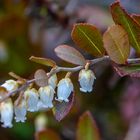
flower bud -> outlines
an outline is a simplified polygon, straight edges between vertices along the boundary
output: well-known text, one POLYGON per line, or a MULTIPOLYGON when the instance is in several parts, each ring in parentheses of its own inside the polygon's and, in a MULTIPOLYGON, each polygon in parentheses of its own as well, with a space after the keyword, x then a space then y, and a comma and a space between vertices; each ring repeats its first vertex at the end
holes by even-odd
POLYGON ((54 90, 49 84, 48 86, 44 87, 40 87, 39 91, 40 99, 42 102, 46 107, 47 109, 47 107, 52 108, 53 106, 52 102, 53 100, 55 91, 54 90))
POLYGON ((69 102, 69 100, 68 99, 73 90, 73 86, 72 82, 70 78, 62 78, 64 79, 60 80, 57 86, 58 86, 57 91, 57 93, 58 99, 56 100, 61 101, 69 102))
POLYGON ((13 114, 13 104, 11 99, 10 98, 6 100, 0 104, 1 118, 1 122, 4 124, 2 126, 6 128, 7 127, 11 128, 13 125, 12 126, 13 114))
POLYGON ((24 93, 24 97, 26 102, 27 110, 31 112, 33 112, 37 111, 37 106, 39 98, 38 91, 36 89, 32 88, 33 89, 27 89, 24 93))
POLYGON ((79 78, 80 86, 81 86, 80 91, 85 92, 91 92, 93 88, 94 81, 96 78, 93 72, 94 71, 82 69, 79 74, 79 78))
POLYGON ((38 132, 42 131, 46 129, 46 126, 48 122, 47 116, 44 114, 40 114, 36 117, 35 122, 35 126, 36 132, 38 132))
POLYGON ((51 76, 48 80, 48 84, 52 86, 53 89, 55 89, 57 85, 57 75, 55 74, 51 76))
POLYGON ((18 83, 16 81, 12 80, 7 80, 4 84, 0 85, 5 88, 6 88, 7 91, 12 91, 17 89, 18 87, 18 83))
POLYGON ((15 118, 16 122, 25 122, 26 118, 26 112, 27 114, 26 107, 26 103, 24 99, 22 99, 20 103, 18 105, 14 106, 15 118))

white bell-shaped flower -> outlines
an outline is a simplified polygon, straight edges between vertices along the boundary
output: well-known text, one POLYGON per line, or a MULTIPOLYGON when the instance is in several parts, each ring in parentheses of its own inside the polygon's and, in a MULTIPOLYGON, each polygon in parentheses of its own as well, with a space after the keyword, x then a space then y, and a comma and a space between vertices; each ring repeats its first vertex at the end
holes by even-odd
POLYGON ((49 109, 48 106, 47 106, 40 100, 39 100, 37 105, 38 111, 47 111, 49 109))
POLYGON ((6 100, 0 104, 1 118, 1 122, 4 124, 2 126, 6 128, 6 127, 10 128, 14 125, 12 125, 13 115, 13 104, 11 99, 10 98, 6 100))
POLYGON ((85 92, 91 92, 93 89, 94 80, 97 78, 95 76, 93 72, 94 71, 82 69, 79 74, 79 78, 80 86, 81 86, 80 91, 85 92))
POLYGON ((52 87, 53 86, 47 85, 49 86, 41 87, 40 86, 39 93, 41 102, 45 105, 43 106, 47 108, 52 108, 53 107, 53 103, 52 103, 54 96, 55 91, 54 90, 52 87))
POLYGON ((68 99, 74 88, 73 89, 73 85, 72 82, 70 78, 62 78, 64 79, 60 80, 57 86, 58 86, 57 91, 57 95, 58 99, 55 100, 68 102, 70 101, 68 99))
POLYGON ((14 106, 15 118, 16 122, 25 122, 26 118, 27 111, 26 108, 26 103, 24 99, 22 99, 19 104, 14 106))
POLYGON ((34 88, 30 89, 27 89, 24 93, 24 97, 26 102, 27 110, 28 111, 33 112, 37 111, 37 105, 39 100, 39 96, 38 91, 34 88))
POLYGON ((48 80, 48 84, 52 86, 54 90, 56 88, 57 84, 57 75, 55 74, 51 76, 48 80))
POLYGON ((5 83, 1 85, 2 87, 6 88, 7 91, 12 91, 17 89, 18 88, 18 84, 17 81, 13 80, 8 80, 6 81, 5 82, 5 83))

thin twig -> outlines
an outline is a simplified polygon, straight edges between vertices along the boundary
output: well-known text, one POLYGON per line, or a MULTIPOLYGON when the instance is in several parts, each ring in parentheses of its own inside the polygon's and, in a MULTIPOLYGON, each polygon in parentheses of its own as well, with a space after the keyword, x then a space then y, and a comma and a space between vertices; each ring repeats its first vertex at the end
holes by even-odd
POLYGON ((103 57, 91 60, 90 59, 91 65, 93 65, 102 61, 106 60, 110 60, 110 57, 108 56, 103 56, 103 57))
MULTIPOLYGON (((49 79, 52 75, 57 73, 61 71, 72 72, 76 72, 84 68, 84 66, 77 66, 72 68, 66 67, 60 67, 58 66, 56 67, 50 71, 49 75, 48 73, 48 77, 49 79)), ((11 96, 16 93, 26 89, 31 83, 35 82, 35 79, 30 79, 32 80, 29 80, 23 85, 19 88, 15 90, 8 93, 7 96, 6 96, 0 100, 0 103, 4 101, 11 96)), ((104 60, 110 59, 109 58, 109 56, 104 56, 104 57, 91 60, 88 62, 91 62, 90 65, 91 66, 95 64, 104 60)))
POLYGON ((15 90, 8 93, 5 97, 0 100, 0 103, 4 101, 11 96, 16 93, 21 91, 25 89, 32 83, 36 80, 34 79, 27 81, 26 83, 19 88, 15 90))
MULTIPOLYGON (((60 67, 58 66, 54 68, 50 71, 51 72, 47 74, 47 75, 49 79, 52 75, 62 71, 71 72, 76 72, 84 68, 86 66, 77 66, 72 68, 68 67, 60 67)), ((29 80, 23 85, 19 88, 13 91, 9 92, 9 94, 2 99, 1 98, 0 103, 2 102, 8 98, 15 93, 19 92, 26 89, 31 83, 35 82, 36 79, 33 79, 29 80)), ((106 60, 110 60, 110 57, 108 56, 102 56, 104 57, 94 59, 92 60, 87 61, 90 62, 90 66, 91 66, 102 61, 106 60)), ((140 58, 135 58, 133 59, 127 59, 128 64, 140 63, 140 58)))
POLYGON ((140 58, 135 58, 131 59, 127 59, 128 64, 133 64, 140 63, 140 58))
MULTIPOLYGON (((66 67, 61 67, 57 66, 56 68, 51 70, 51 71, 48 75, 48 77, 51 77, 52 75, 61 71, 71 72, 75 72, 80 70, 84 68, 84 66, 77 66, 72 68, 66 67)), ((105 56, 103 57, 91 60, 89 60, 90 64, 90 66, 91 66, 104 60, 109 60, 109 56, 105 56)))
POLYGON ((18 106, 20 103, 23 97, 24 93, 24 91, 20 91, 19 95, 14 104, 16 106, 18 106))

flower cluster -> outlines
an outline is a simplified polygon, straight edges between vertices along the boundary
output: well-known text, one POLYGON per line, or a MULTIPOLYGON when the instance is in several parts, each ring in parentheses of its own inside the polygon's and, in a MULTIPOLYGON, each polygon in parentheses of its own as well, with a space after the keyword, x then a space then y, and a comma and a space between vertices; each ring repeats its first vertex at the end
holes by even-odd
MULTIPOLYGON (((3 123, 3 127, 12 127, 12 123, 14 115, 15 115, 15 121, 18 122, 25 122, 26 118, 27 111, 32 112, 49 109, 49 108, 53 108, 53 104, 54 98, 56 101, 63 102, 69 102, 69 97, 73 91, 74 89, 73 84, 69 76, 66 75, 66 77, 62 79, 58 82, 56 74, 53 74, 48 80, 48 85, 43 87, 39 87, 38 89, 33 88, 32 86, 28 86, 23 92, 23 96, 22 96, 15 101, 13 105, 13 103, 11 97, 8 98, 1 103, 0 104, 1 122, 3 123), (55 90, 57 88, 57 93, 55 96, 55 90), (18 104, 17 102, 18 100, 18 104)), ((93 88, 93 84, 95 79, 95 77, 94 73, 90 70, 82 69, 79 74, 79 81, 81 88, 79 89, 83 92, 91 92, 93 88)), ((0 86, 6 89, 8 93, 9 92, 15 91, 18 89, 20 85, 18 82, 18 81, 13 80, 9 80, 0 86)), ((1 96, 1 100, 3 97, 4 96, 1 96)))

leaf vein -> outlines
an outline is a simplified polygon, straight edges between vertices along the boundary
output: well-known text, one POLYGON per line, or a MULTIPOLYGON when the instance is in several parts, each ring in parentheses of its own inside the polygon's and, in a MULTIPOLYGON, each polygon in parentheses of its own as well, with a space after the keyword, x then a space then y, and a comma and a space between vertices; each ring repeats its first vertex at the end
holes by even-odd
POLYGON ((83 34, 89 41, 95 48, 100 54, 102 54, 100 50, 98 48, 88 36, 82 29, 78 28, 80 32, 84 33, 83 34))
POLYGON ((114 42, 114 43, 119 51, 121 55, 122 59, 126 59, 125 58, 120 48, 119 47, 118 43, 116 41, 113 37, 111 33, 109 32, 110 37, 111 37, 114 42))

